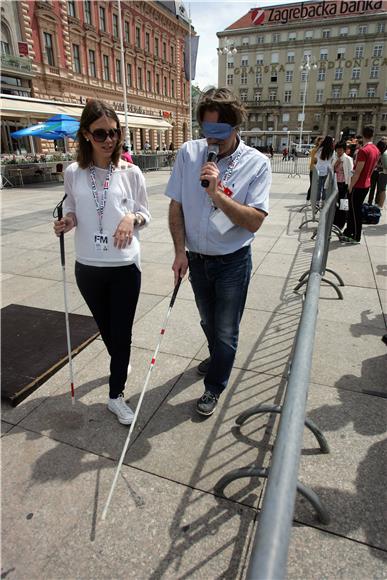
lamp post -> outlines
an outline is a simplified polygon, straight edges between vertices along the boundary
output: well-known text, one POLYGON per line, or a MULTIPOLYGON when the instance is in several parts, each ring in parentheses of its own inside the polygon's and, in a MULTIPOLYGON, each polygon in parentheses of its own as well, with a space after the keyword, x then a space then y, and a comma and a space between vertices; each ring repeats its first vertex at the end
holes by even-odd
POLYGON ((237 49, 234 46, 234 42, 226 37, 224 37, 224 46, 217 49, 217 51, 219 55, 225 55, 225 65, 226 63, 225 70, 226 70, 225 77, 225 86, 227 85, 228 63, 228 55, 234 55, 237 53, 237 49))
POLYGON ((305 81, 303 95, 302 108, 300 129, 299 136, 299 144, 298 148, 301 152, 302 144, 303 131, 305 112, 305 108, 307 92, 309 73, 312 68, 315 69, 317 68, 317 64, 314 63, 313 57, 308 54, 305 57, 305 62, 300 66, 300 70, 305 72, 305 81))

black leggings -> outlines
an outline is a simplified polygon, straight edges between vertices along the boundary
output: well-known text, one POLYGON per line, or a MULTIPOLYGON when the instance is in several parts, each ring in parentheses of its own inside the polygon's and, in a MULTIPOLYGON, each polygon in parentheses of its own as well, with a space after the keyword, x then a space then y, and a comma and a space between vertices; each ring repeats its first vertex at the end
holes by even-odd
POLYGON ((116 267, 98 267, 85 265, 75 262, 75 274, 78 287, 96 322, 111 359, 110 363, 109 396, 115 399, 124 390, 131 350, 132 328, 141 285, 141 273, 134 264, 116 267))

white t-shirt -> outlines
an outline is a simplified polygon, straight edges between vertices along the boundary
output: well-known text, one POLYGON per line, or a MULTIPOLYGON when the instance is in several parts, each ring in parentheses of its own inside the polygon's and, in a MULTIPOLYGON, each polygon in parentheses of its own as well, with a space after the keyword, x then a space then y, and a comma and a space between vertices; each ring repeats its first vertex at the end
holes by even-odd
MULTIPOLYGON (((96 266, 120 266, 134 263, 141 271, 140 258, 139 227, 135 227, 131 244, 123 249, 114 248, 113 235, 122 218, 128 213, 140 213, 145 220, 145 224, 149 223, 151 217, 149 212, 145 181, 143 174, 137 166, 120 162, 119 167, 114 169, 111 178, 102 220, 103 231, 108 237, 108 249, 102 253, 96 247, 94 236, 99 230, 99 221, 95 201, 92 193, 90 173, 89 168, 82 170, 76 162, 68 166, 64 174, 64 186, 67 197, 64 203, 64 213, 74 212, 77 219, 77 226, 75 230, 75 248, 76 260, 82 264, 96 266)), ((99 200, 101 200, 107 169, 96 168, 96 184, 99 200)))
POLYGON ((316 168, 318 172, 319 176, 327 176, 332 161, 333 153, 332 154, 329 159, 322 160, 321 157, 321 150, 319 150, 316 155, 317 162, 316 163, 316 168))

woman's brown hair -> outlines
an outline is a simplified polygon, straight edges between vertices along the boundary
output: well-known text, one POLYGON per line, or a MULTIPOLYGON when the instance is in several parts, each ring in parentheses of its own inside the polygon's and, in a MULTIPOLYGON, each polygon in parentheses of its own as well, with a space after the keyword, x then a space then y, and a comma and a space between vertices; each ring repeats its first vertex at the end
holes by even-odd
POLYGON ((201 95, 197 108, 197 119, 200 125, 201 124, 206 111, 217 111, 219 114, 218 122, 227 123, 234 127, 239 127, 246 118, 246 111, 241 101, 227 88, 211 88, 201 95))
MULTIPOLYGON (((91 99, 87 103, 83 110, 80 121, 80 126, 77 135, 78 142, 77 157, 77 161, 80 167, 83 169, 87 168, 93 160, 93 153, 92 144, 87 140, 83 134, 84 129, 88 131, 91 124, 98 119, 103 116, 113 119, 117 124, 117 129, 121 129, 120 121, 116 113, 112 107, 103 101, 91 99)), ((118 140, 112 154, 111 159, 114 165, 117 166, 120 159, 123 140, 122 132, 121 136, 118 140)))

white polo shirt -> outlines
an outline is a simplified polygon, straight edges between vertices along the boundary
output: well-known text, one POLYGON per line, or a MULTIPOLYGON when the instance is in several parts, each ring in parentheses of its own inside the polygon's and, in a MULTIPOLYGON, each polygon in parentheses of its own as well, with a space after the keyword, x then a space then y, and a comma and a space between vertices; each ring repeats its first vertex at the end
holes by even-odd
MULTIPOLYGON (((172 174, 167 185, 166 195, 181 204, 184 214, 186 238, 186 246, 191 251, 208 255, 222 255, 234 252, 243 247, 251 244, 254 239, 255 234, 242 227, 236 225, 222 235, 210 218, 215 209, 210 198, 200 183, 200 175, 203 164, 207 161, 208 147, 206 139, 187 141, 180 149, 177 155, 172 174)), ((238 146, 231 156, 220 159, 217 163, 222 181, 225 175, 227 180, 226 185, 232 192, 232 199, 242 204, 259 209, 267 214, 269 207, 269 193, 271 185, 271 170, 270 163, 267 157, 258 151, 248 146, 241 139, 238 146)))

